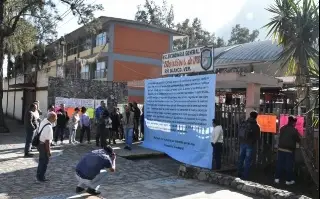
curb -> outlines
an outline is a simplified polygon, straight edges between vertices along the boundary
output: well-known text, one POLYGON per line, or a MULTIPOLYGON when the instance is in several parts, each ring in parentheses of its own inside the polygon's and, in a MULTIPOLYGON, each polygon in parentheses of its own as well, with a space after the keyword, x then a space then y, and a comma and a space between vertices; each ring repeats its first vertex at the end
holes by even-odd
POLYGON ((235 177, 219 173, 207 169, 203 169, 187 165, 180 165, 178 172, 178 176, 185 178, 196 179, 201 181, 205 181, 214 184, 228 186, 240 191, 258 196, 265 198, 276 199, 313 199, 303 195, 297 195, 291 192, 279 189, 273 188, 275 187, 259 184, 254 182, 246 181, 240 179, 235 177))
POLYGON ((163 153, 150 153, 146 154, 140 154, 124 155, 117 155, 120 157, 130 160, 137 160, 141 159, 156 158, 167 157, 167 155, 163 153))

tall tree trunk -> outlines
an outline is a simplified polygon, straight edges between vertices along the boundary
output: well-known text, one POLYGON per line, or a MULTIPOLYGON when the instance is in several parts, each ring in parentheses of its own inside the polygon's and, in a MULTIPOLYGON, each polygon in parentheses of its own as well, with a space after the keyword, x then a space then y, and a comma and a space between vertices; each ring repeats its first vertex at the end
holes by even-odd
POLYGON ((9 131, 9 129, 8 129, 4 119, 4 114, 2 105, 3 95, 3 69, 4 51, 4 43, 3 28, 4 10, 4 2, 2 1, 0 1, 0 97, 1 101, 0 106, 0 133, 8 133, 9 131))

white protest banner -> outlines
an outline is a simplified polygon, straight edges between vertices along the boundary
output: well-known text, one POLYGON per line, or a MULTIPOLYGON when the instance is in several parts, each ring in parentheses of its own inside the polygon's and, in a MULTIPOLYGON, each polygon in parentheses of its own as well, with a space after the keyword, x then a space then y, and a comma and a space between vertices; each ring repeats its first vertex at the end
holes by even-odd
POLYGON ((56 97, 55 100, 55 106, 59 106, 64 103, 64 98, 60 97, 56 97))
POLYGON ((92 108, 94 108, 94 102, 96 102, 92 99, 81 99, 81 107, 92 108))
POLYGON ((101 105, 101 101, 105 101, 104 102, 107 106, 107 99, 97 99, 94 101, 95 107, 95 108, 99 107, 101 105))
POLYGON ((202 72, 206 71, 213 70, 213 60, 214 54, 213 47, 198 47, 196 48, 188 49, 171 53, 165 54, 162 57, 162 75, 182 74, 198 72, 202 72))

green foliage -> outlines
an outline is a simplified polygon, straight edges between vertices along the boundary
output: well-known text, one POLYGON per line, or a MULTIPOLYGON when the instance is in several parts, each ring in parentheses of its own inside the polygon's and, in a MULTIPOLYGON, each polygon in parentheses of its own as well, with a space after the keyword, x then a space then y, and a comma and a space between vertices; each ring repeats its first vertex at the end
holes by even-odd
MULTIPOLYGON (((85 0, 1 0, 0 3, 0 98, 2 101, 3 95, 3 67, 4 53, 9 53, 9 58, 13 54, 29 51, 37 43, 41 44, 51 42, 56 34, 56 23, 62 19, 58 12, 57 7, 57 3, 62 3, 68 6, 74 16, 78 18, 78 23, 80 24, 87 25, 88 29, 93 32, 95 28, 100 28, 94 24, 96 23, 88 23, 94 20, 94 12, 103 9, 102 5, 98 4, 87 4, 85 0)), ((1 102, 0 105, 0 129, 4 129, 7 130, 4 120, 3 109, 1 102)), ((40 51, 37 47, 36 51, 40 51)))
POLYGON ((231 32, 231 36, 228 42, 228 45, 233 45, 246 43, 255 41, 258 37, 259 35, 259 31, 257 30, 253 30, 251 34, 249 30, 249 29, 245 27, 241 27, 240 24, 235 24, 237 25, 233 27, 231 32))
POLYGON ((268 35, 272 36, 284 49, 280 55, 278 60, 282 60, 282 69, 286 69, 289 75, 296 75, 298 83, 306 83, 304 79, 305 77, 310 75, 309 69, 316 67, 318 67, 319 59, 319 45, 318 41, 319 35, 319 5, 316 5, 315 1, 309 0, 296 1, 294 0, 276 0, 274 5, 273 5, 266 9, 274 15, 271 21, 264 26, 270 29, 268 35))
MULTIPOLYGON (((216 37, 214 33, 211 33, 203 28, 201 22, 200 18, 189 19, 185 19, 183 22, 175 24, 174 21, 174 12, 172 4, 169 9, 167 4, 164 0, 162 6, 156 5, 154 1, 146 0, 144 5, 138 6, 138 10, 135 16, 135 20, 138 21, 154 25, 159 27, 168 28, 174 29, 181 33, 186 35, 189 38, 180 39, 174 41, 174 50, 178 50, 200 46, 212 45, 215 47, 221 47, 226 46, 226 43, 222 37, 216 37)), ((250 42, 255 40, 259 36, 259 31, 255 30, 250 34, 249 30, 244 27, 240 27, 240 25, 236 25, 233 29, 231 38, 228 45, 240 44, 250 42)))
POLYGON ((173 8, 172 4, 168 10, 168 8, 167 1, 163 0, 162 5, 163 6, 159 6, 153 1, 146 0, 144 5, 143 6, 139 5, 135 16, 135 20, 138 21, 158 26, 159 27, 170 28, 174 28, 174 14, 173 8))

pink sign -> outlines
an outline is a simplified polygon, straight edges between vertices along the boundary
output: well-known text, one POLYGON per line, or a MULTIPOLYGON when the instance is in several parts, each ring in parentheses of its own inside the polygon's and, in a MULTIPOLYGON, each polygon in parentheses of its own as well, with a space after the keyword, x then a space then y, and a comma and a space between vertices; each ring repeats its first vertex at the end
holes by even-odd
MULTIPOLYGON (((304 136, 304 117, 302 116, 296 116, 297 120, 297 122, 295 128, 297 129, 301 136, 304 136)), ((287 115, 281 114, 280 117, 280 128, 287 124, 288 123, 288 119, 289 115, 287 115)))

